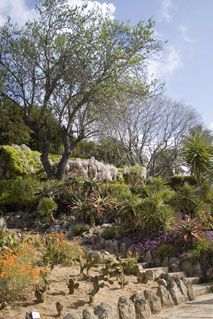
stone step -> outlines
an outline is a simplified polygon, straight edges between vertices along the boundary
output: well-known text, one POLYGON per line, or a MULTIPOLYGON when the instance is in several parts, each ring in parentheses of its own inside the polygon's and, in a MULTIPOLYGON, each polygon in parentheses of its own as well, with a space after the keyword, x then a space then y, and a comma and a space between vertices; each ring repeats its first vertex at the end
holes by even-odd
POLYGON ((154 272, 155 272, 156 276, 158 277, 162 274, 168 273, 168 267, 152 267, 150 268, 151 267, 143 269, 146 271, 146 270, 150 270, 154 272))
POLYGON ((190 281, 192 285, 199 284, 200 280, 200 278, 198 277, 186 277, 184 273, 185 272, 170 272, 167 274, 171 277, 181 278, 185 277, 190 281))
POLYGON ((185 276, 184 272, 170 272, 168 273, 169 277, 175 277, 180 278, 185 277, 185 276))
POLYGON ((195 297, 196 297, 206 294, 213 292, 213 282, 209 283, 196 284, 192 286, 194 291, 195 297))

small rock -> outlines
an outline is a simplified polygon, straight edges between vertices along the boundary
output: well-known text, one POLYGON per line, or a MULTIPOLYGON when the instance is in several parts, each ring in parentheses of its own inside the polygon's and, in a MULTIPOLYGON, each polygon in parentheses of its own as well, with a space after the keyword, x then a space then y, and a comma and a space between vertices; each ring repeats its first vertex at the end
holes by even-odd
POLYGON ((133 298, 134 300, 136 319, 146 319, 150 317, 151 315, 151 311, 150 306, 146 299, 142 296, 139 294, 133 298))
POLYGON ((184 297, 185 301, 189 300, 188 299, 187 288, 184 283, 182 279, 180 278, 175 278, 175 280, 177 284, 177 285, 181 292, 184 297))
POLYGON ((151 311, 153 314, 157 314, 161 312, 161 301, 159 296, 157 296, 155 292, 151 290, 145 290, 144 293, 144 295, 150 306, 151 311))
POLYGON ((69 313, 62 318, 64 319, 80 319, 80 316, 79 315, 72 312, 69 313))
POLYGON ((93 309, 89 308, 87 308, 83 310, 83 319, 98 319, 98 318, 94 313, 93 309))
POLYGON ((161 267, 167 267, 169 264, 169 259, 166 255, 166 257, 164 257, 161 265, 163 266, 161 267))
POLYGON ((133 303, 130 302, 128 298, 124 297, 120 297, 118 301, 118 305, 119 317, 121 319, 133 319, 135 318, 134 314, 133 303))
POLYGON ((174 279, 170 278, 167 284, 167 288, 171 295, 174 303, 175 305, 179 305, 185 302, 185 299, 177 285, 177 284, 174 279))
POLYGON ((189 301, 191 301, 195 300, 195 297, 193 288, 191 283, 190 280, 186 279, 188 278, 183 278, 183 282, 185 285, 187 289, 187 293, 189 301))
POLYGON ((107 304, 103 302, 101 304, 97 306, 94 310, 95 315, 99 316, 98 317, 98 319, 119 319, 119 317, 118 310, 113 309, 112 307, 107 304))
POLYGON ((160 297, 161 303, 162 308, 167 309, 165 308, 170 308, 174 306, 174 303, 170 293, 163 285, 159 285, 157 291, 157 295, 160 297))

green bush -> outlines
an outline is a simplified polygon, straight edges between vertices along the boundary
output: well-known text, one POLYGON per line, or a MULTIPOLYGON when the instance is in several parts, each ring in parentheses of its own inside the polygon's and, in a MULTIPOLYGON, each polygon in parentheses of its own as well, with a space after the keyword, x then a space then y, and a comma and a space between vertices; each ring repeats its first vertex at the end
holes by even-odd
POLYGON ((39 185, 39 181, 31 176, 23 177, 19 176, 15 178, 8 180, 4 180, 0 181, 0 209, 5 211, 18 210, 26 210, 24 209, 31 210, 36 204, 36 198, 35 194, 37 190, 39 185))
POLYGON ((165 244, 163 245, 158 247, 155 252, 157 256, 162 257, 170 257, 174 255, 174 247, 170 244, 165 244))
POLYGON ((80 224, 75 224, 75 225, 73 229, 73 236, 76 237, 74 236, 79 236, 84 232, 89 231, 90 227, 88 224, 78 223, 80 224))
POLYGON ((184 183, 187 183, 192 186, 196 186, 197 184, 195 176, 173 176, 167 179, 168 186, 169 185, 172 189, 176 190, 178 186, 179 187, 184 186, 184 183))
POLYGON ((164 192, 157 191, 152 193, 150 193, 145 199, 141 199, 135 206, 136 220, 136 225, 140 231, 167 231, 174 218, 174 213, 171 207, 165 203, 164 199, 165 195, 164 192))
POLYGON ((113 239, 117 237, 118 235, 118 226, 110 226, 106 228, 105 228, 101 235, 103 239, 104 238, 106 240, 113 239))

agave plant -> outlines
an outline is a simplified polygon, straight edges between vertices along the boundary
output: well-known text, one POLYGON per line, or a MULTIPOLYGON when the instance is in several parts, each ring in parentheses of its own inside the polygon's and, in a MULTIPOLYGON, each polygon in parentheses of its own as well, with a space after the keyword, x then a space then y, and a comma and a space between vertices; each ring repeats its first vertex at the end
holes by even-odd
POLYGON ((183 238, 184 240, 187 244, 191 242, 193 238, 195 238, 202 241, 201 232, 207 230, 203 227, 202 223, 199 218, 192 218, 189 216, 185 216, 184 219, 179 219, 173 224, 174 230, 178 232, 183 238))
POLYGON ((48 198, 42 198, 39 202, 38 208, 41 214, 44 215, 48 216, 50 218, 51 222, 55 223, 56 222, 53 216, 53 211, 57 209, 58 206, 57 205, 54 201, 47 197, 48 198))

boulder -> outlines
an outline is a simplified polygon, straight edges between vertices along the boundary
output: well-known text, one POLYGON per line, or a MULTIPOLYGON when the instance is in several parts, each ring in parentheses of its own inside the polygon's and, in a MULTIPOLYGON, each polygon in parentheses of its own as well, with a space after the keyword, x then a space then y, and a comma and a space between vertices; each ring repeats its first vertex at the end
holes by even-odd
POLYGON ((146 319, 150 317, 151 315, 151 311, 150 306, 148 302, 144 297, 141 292, 142 291, 139 291, 131 297, 131 301, 132 299, 134 301, 135 311, 135 318, 138 319, 146 319))
POLYGON ((171 295, 174 303, 175 305, 179 305, 185 302, 185 299, 179 288, 178 288, 177 284, 174 279, 170 278, 168 281, 167 286, 167 288, 171 295))
POLYGON ((183 282, 185 285, 187 289, 187 293, 189 301, 191 301, 195 300, 194 290, 193 289, 191 281, 186 278, 183 278, 183 282))
POLYGON ((87 309, 84 309, 82 315, 83 313, 83 319, 98 319, 98 318, 94 313, 93 309, 89 308, 85 308, 87 309))
POLYGON ((119 319, 118 309, 113 309, 113 308, 107 304, 103 302, 95 308, 94 312, 98 319, 119 319))
POLYGON ((134 319, 135 317, 134 312, 134 308, 133 304, 128 298, 124 297, 121 296, 118 301, 118 305, 119 317, 121 319, 134 319))
POLYGON ((174 306, 174 303, 170 293, 167 289, 167 288, 162 285, 159 285, 158 289, 157 290, 157 296, 159 296, 161 301, 161 305, 163 309, 165 309, 170 308, 174 306))
POLYGON ((154 291, 150 290, 145 290, 144 292, 144 296, 145 298, 148 302, 150 306, 151 311, 153 314, 157 314, 161 312, 161 301, 159 296, 157 296, 157 295, 154 291))
POLYGON ((177 284, 177 285, 181 292, 184 297, 185 301, 189 300, 188 299, 187 288, 182 279, 180 278, 175 278, 175 280, 177 284))

